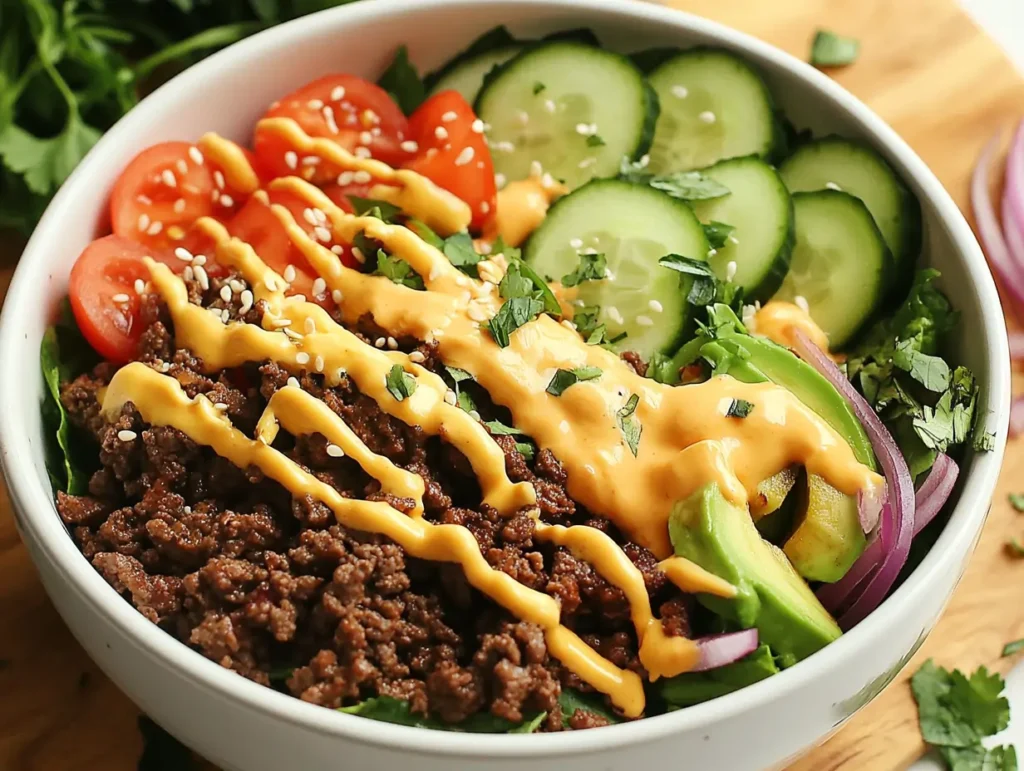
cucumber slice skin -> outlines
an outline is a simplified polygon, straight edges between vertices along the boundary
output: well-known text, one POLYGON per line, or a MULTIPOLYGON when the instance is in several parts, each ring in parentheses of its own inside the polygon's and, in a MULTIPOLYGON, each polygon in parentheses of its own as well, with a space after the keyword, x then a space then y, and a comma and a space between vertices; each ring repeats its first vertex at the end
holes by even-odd
POLYGON ((858 198, 847 193, 828 189, 793 194, 796 240, 789 273, 773 299, 791 301, 803 294, 810 306, 810 315, 828 335, 832 352, 840 350, 861 331, 883 305, 886 293, 892 282, 894 259, 866 205, 858 198), (826 282, 837 291, 827 291, 824 297, 813 291, 815 281, 808 282, 804 272, 808 264, 817 264, 819 270, 828 269, 826 282), (823 248, 839 258, 824 266, 823 248))
MULTIPOLYGON (((558 101, 561 93, 574 97, 573 86, 580 82, 579 71, 593 59, 595 71, 598 61, 606 76, 621 78, 616 90, 623 92, 631 91, 625 99, 599 92, 592 95, 591 105, 602 111, 605 119, 594 121, 592 114, 576 114, 566 109, 562 127, 555 126, 551 136, 557 141, 579 142, 579 151, 553 152, 555 156, 543 169, 574 189, 594 178, 616 176, 622 159, 639 160, 650 148, 659 112, 658 96, 628 57, 599 48, 579 39, 580 32, 569 31, 552 40, 545 40, 529 45, 516 56, 488 74, 474 104, 475 113, 491 126, 489 137, 492 147, 516 138, 506 114, 519 103, 525 108, 534 104, 523 100, 536 99, 538 104, 551 100, 558 101), (598 124, 598 134, 607 145, 591 148, 584 137, 574 133, 576 124, 589 121, 598 124), (621 124, 628 116, 630 123, 622 129, 602 130, 601 125, 621 124), (545 90, 535 95, 531 90, 536 82, 545 84, 545 90), (597 159, 586 168, 580 168, 578 163, 589 158, 597 159), (608 133, 617 134, 617 139, 611 140, 608 133), (564 82, 566 89, 557 87, 564 82)), ((496 172, 511 180, 525 178, 534 153, 517 146, 512 153, 495 150, 492 155, 496 172)), ((606 79, 599 84, 600 88, 611 87, 612 81, 606 79)))
POLYGON ((801 144, 779 167, 782 178, 793 193, 824 189, 830 183, 863 200, 883 235, 896 263, 896 276, 887 299, 898 301, 909 286, 922 245, 922 216, 920 203, 886 161, 871 148, 859 142, 836 136, 828 136, 801 144))
POLYGON ((795 237, 795 217, 791 196, 777 171, 756 155, 722 161, 701 171, 732 190, 730 195, 717 199, 693 202, 692 206, 701 222, 720 221, 738 228, 733 235, 740 243, 727 242, 708 262, 721 280, 726 278, 728 262, 734 261, 738 264, 734 281, 744 288, 744 296, 748 302, 765 302, 775 294, 782 284, 789 269, 795 237), (771 219, 764 228, 760 222, 751 222, 750 218, 771 219), (739 221, 745 218, 750 224, 746 227, 739 221))
POLYGON ((515 43, 477 55, 452 66, 447 66, 432 83, 428 93, 428 97, 445 90, 456 90, 471 104, 475 101, 484 81, 490 73, 514 57, 523 50, 524 44, 515 43))
POLYGON ((556 202, 541 225, 531 236, 524 247, 523 258, 540 273, 557 281, 578 264, 578 250, 568 244, 572 239, 581 238, 585 247, 593 245, 607 254, 610 269, 618 275, 614 280, 585 282, 579 289, 580 298, 608 309, 613 306, 627 311, 625 324, 617 325, 604 315, 600 319, 608 325, 610 338, 623 328, 630 335, 612 347, 616 352, 635 351, 648 361, 652 354, 676 350, 692 329, 693 310, 686 300, 693 279, 657 264, 660 257, 673 252, 694 256, 705 255, 709 247, 702 227, 687 203, 647 186, 616 179, 594 179, 556 202), (641 246, 647 241, 643 265, 619 263, 616 252, 602 249, 610 243, 628 239, 641 246), (626 287, 623 277, 637 276, 650 277, 647 287, 626 287), (640 326, 631 320, 644 314, 655 322, 653 326, 640 326), (650 299, 660 302, 661 312, 650 310, 650 299), (660 235, 666 240, 656 244, 651 239, 660 235))
POLYGON ((633 55, 641 67, 654 66, 647 76, 661 103, 661 115, 651 146, 650 170, 655 173, 668 173, 706 167, 728 158, 757 155, 768 160, 777 159, 784 150, 786 143, 783 127, 771 93, 761 75, 750 63, 723 49, 697 46, 669 57, 667 49, 654 49, 633 55), (679 132, 673 115, 683 112, 681 106, 691 111, 701 108, 691 121, 693 127, 679 132), (702 83, 706 85, 710 75, 731 81, 724 87, 699 89, 702 83), (696 116, 710 111, 715 117, 714 122, 702 126, 696 116), (679 97, 672 90, 677 85, 684 85, 691 93, 685 97, 679 97), (711 144, 695 135, 694 131, 713 136, 711 144), (739 128, 716 128, 735 119, 739 128), (740 95, 726 104, 722 99, 723 94, 740 95), (735 115, 720 119, 723 106, 735 115))

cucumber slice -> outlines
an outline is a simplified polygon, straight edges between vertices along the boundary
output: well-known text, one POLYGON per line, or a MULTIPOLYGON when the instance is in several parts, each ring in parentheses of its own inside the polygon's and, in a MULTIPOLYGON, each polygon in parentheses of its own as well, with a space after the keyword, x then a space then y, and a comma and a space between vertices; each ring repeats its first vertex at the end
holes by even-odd
POLYGON ((628 336, 613 346, 617 351, 633 350, 648 360, 652 354, 676 349, 690 320, 690 307, 686 300, 692 279, 660 265, 657 261, 666 254, 674 253, 701 259, 709 250, 702 226, 686 203, 650 187, 614 179, 594 180, 557 202, 527 243, 524 258, 541 274, 557 281, 577 267, 580 253, 590 248, 605 254, 610 278, 587 281, 578 286, 577 302, 601 307, 599 320, 606 325, 610 339, 625 331, 628 336))
POLYGON ((861 144, 839 137, 831 136, 809 142, 799 147, 780 167, 781 176, 791 191, 798 192, 836 188, 860 198, 870 211, 896 262, 898 287, 905 288, 913 273, 913 267, 921 248, 922 225, 920 204, 884 159, 871 149, 861 144))
POLYGON ((780 144, 781 134, 770 93, 761 77, 749 64, 728 52, 717 49, 692 49, 667 59, 650 73, 649 80, 659 99, 661 111, 650 153, 650 170, 658 174, 707 167, 723 159, 751 155, 769 158, 780 144))
POLYGON ((774 299, 793 301, 799 296, 807 300, 811 317, 828 334, 831 350, 840 350, 878 309, 889 285, 894 260, 869 210, 860 199, 840 191, 824 190, 815 192, 793 194, 796 241, 788 274, 774 299))
POLYGON ((535 160, 544 170, 574 189, 594 177, 616 175, 623 157, 638 158, 648 149, 657 113, 657 100, 638 69, 625 57, 573 40, 558 40, 530 46, 487 78, 475 104, 477 115, 491 126, 489 133, 495 172, 511 180, 527 178, 535 160))
POLYGON ((451 89, 458 91, 470 104, 474 102, 488 73, 513 58, 523 50, 524 44, 512 43, 505 46, 475 55, 449 65, 429 82, 433 83, 428 95, 451 89))
POLYGON ((789 268, 793 239, 794 218, 792 202, 788 191, 775 169, 755 156, 722 161, 703 172, 729 189, 730 195, 715 199, 690 203, 702 223, 718 221, 736 228, 708 262, 719 278, 729 279, 729 263, 735 263, 734 281, 745 289, 745 296, 751 301, 767 301, 779 288, 789 268))

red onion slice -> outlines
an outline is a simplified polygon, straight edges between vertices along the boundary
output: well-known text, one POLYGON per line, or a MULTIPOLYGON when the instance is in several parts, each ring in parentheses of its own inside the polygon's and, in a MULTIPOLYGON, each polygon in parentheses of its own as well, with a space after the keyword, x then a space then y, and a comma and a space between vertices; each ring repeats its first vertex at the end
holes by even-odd
POLYGON ((858 515, 863 532, 868 535, 874 532, 879 523, 881 514, 886 500, 885 489, 880 493, 859 491, 858 496, 858 515))
POLYGON ((856 416, 864 427, 886 478, 888 498, 881 515, 877 540, 880 544, 881 559, 868 564, 863 553, 844 578, 822 590, 828 600, 825 607, 841 607, 849 603, 849 607, 837 621, 844 630, 855 625, 879 605, 893 585, 908 556, 914 528, 914 489, 907 465, 895 442, 870 405, 824 352, 799 330, 794 330, 793 337, 797 354, 814 367, 831 383, 850 404, 856 416))
POLYGON ((1024 431, 1024 396, 1020 396, 1013 399, 1011 406, 1009 424, 1009 432, 1010 436, 1015 436, 1024 431))
POLYGON ((1008 335, 1010 354, 1012 360, 1017 360, 1024 359, 1024 332, 1010 331, 1008 335))
POLYGON ((734 662, 750 654, 758 647, 759 637, 757 629, 748 629, 737 632, 706 636, 695 640, 699 648, 701 655, 700 661, 691 671, 697 672, 711 670, 734 662))
POLYGON ((1024 305, 1024 262, 1019 262, 1012 257, 1002 232, 991 200, 989 188, 990 182, 989 172, 992 160, 999 146, 1000 138, 998 133, 985 147, 980 156, 972 176, 971 189, 971 200, 979 235, 990 263, 1005 289, 1017 304, 1024 305))

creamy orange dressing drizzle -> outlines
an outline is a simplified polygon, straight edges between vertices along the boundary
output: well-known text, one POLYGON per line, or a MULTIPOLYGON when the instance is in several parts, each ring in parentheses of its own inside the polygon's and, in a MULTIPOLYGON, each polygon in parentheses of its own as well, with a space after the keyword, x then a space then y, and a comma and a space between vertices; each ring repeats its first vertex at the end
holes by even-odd
POLYGON ((228 186, 239 193, 249 195, 256 191, 260 185, 259 179, 249 162, 243 150, 235 143, 225 139, 213 132, 209 132, 201 137, 197 144, 204 157, 209 159, 215 164, 222 169, 228 186))
POLYGON ((552 202, 557 198, 567 193, 568 189, 562 184, 538 174, 534 174, 527 178, 509 182, 497 195, 496 214, 490 229, 485 235, 485 240, 494 241, 499 235, 509 246, 519 246, 543 221, 552 202))
MULTIPOLYGON (((473 281, 452 266, 445 256, 403 227, 345 214, 317 188, 295 177, 272 181, 271 188, 289 190, 326 213, 337 241, 350 241, 360 231, 382 243, 386 251, 404 259, 424 278, 425 292, 347 268, 325 246, 309 238, 284 206, 270 208, 330 290, 342 293, 341 310, 347 324, 367 313, 392 336, 436 341, 442 360, 473 374, 495 402, 510 409, 516 426, 558 457, 567 473, 569 494, 662 558, 661 570, 684 591, 735 596, 735 587, 671 553, 666 522, 673 503, 713 480, 733 502, 745 505, 765 478, 798 463, 846 494, 878 488, 882 479, 857 462, 845 441, 787 391, 771 384, 743 384, 724 376, 699 385, 671 388, 640 377, 607 350, 585 344, 576 332, 544 315, 515 332, 508 347, 499 349, 482 324, 501 308, 494 282, 473 281), (559 398, 544 391, 556 368, 600 367, 601 378, 569 387, 559 398), (632 393, 640 397, 634 417, 643 427, 636 458, 624 442, 616 414, 632 393), (725 417, 731 401, 740 397, 755 405, 747 419, 725 417)), ((149 424, 173 426, 239 466, 255 465, 295 495, 309 495, 327 504, 345 526, 386 535, 418 558, 460 563, 470 582, 516 616, 543 627, 551 654, 630 716, 639 716, 644 708, 643 686, 636 674, 618 669, 560 623, 558 605, 549 595, 529 589, 487 565, 473 536, 464 527, 432 524, 422 519, 423 480, 370 451, 332 409, 291 385, 272 397, 252 440, 242 434, 202 396, 190 401, 175 380, 136 362, 118 371, 104 396, 104 413, 111 418, 130 400, 149 424), (413 500, 413 512, 407 515, 383 503, 346 499, 271 447, 279 425, 294 434, 320 433, 351 457, 389 493, 413 500)), ((192 350, 210 371, 271 359, 292 372, 321 371, 328 386, 347 376, 388 414, 442 438, 463 452, 478 476, 485 501, 507 515, 536 503, 533 486, 508 480, 502 450, 474 418, 445 402, 445 382, 401 353, 377 350, 334 322, 326 311, 300 297, 285 297, 286 281, 266 266, 246 243, 231 238, 221 224, 205 219, 197 223, 216 241, 218 261, 237 268, 266 307, 262 327, 239 323, 224 325, 216 315, 189 303, 184 282, 163 265, 147 260, 152 282, 170 308, 178 345, 192 350), (386 375, 396 363, 417 380, 413 395, 398 401, 386 388, 386 375), (300 334, 290 337, 281 331, 283 324, 300 334)), ((553 526, 537 522, 537 537, 569 548, 627 596, 640 645, 640 656, 652 679, 686 671, 698 661, 697 645, 685 638, 669 637, 652 613, 641 573, 613 540, 594 528, 553 526)), ((447 233, 465 226, 469 210, 449 205, 454 198, 411 172, 395 171, 378 162, 355 158, 326 140, 309 139, 291 120, 261 121, 304 153, 315 154, 344 168, 368 170, 406 211, 447 233)), ((222 152, 217 162, 245 164, 244 155, 222 152)))
POLYGON ((802 308, 795 304, 783 301, 773 300, 761 307, 754 315, 751 327, 752 333, 769 339, 783 346, 793 348, 793 330, 800 330, 823 351, 829 351, 829 342, 826 334, 802 308))

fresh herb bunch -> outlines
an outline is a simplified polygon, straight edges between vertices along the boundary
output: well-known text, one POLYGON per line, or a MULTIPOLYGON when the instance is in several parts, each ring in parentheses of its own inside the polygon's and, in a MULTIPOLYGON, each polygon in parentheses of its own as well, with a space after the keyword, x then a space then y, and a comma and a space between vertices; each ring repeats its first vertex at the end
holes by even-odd
POLYGON ((155 86, 211 52, 279 22, 350 1, 346 0, 0 0, 0 226, 30 232, 55 192, 101 135, 155 86))

